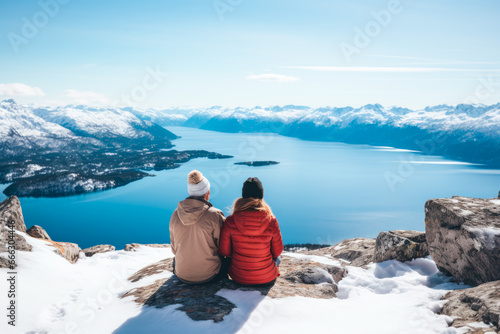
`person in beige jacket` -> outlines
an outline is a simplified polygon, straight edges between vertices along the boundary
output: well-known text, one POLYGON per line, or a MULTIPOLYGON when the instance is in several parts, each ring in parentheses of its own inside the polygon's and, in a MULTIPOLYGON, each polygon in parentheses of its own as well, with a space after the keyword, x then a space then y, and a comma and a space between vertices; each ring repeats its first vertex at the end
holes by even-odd
POLYGON ((209 202, 210 194, 210 183, 199 171, 193 170, 188 175, 188 189, 189 197, 179 203, 177 208, 172 214, 169 225, 171 248, 175 256, 174 261, 174 273, 183 283, 196 284, 205 283, 221 276, 222 272, 221 259, 218 252, 220 232, 225 219, 224 215, 221 210, 217 209, 209 202))

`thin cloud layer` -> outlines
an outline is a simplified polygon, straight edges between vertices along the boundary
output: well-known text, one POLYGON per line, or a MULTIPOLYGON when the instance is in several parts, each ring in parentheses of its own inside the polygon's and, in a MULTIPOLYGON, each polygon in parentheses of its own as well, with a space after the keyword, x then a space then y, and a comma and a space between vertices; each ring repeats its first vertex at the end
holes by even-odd
POLYGON ((0 95, 9 96, 45 96, 45 93, 41 89, 37 87, 33 87, 22 83, 10 83, 6 84, 0 84, 0 95))
POLYGON ((341 72, 500 72, 500 69, 464 69, 448 68, 426 67, 354 67, 322 66, 283 66, 283 68, 296 69, 300 69, 320 71, 341 72))
POLYGON ((73 100, 74 103, 83 104, 108 104, 109 100, 102 94, 90 91, 80 91, 73 89, 68 89, 63 92, 63 95, 73 100))
POLYGON ((253 75, 249 75, 248 74, 247 79, 252 80, 262 81, 281 82, 294 82, 299 80, 299 78, 291 76, 283 75, 279 74, 267 73, 268 74, 253 75))

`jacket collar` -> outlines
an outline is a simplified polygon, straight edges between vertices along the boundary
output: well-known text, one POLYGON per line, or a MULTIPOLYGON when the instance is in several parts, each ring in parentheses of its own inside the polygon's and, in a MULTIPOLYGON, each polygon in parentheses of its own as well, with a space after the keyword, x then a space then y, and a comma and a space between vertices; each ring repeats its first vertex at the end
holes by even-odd
POLYGON ((202 197, 194 196, 190 196, 185 199, 192 199, 200 201, 204 203, 210 207, 213 207, 213 204, 206 200, 202 197))

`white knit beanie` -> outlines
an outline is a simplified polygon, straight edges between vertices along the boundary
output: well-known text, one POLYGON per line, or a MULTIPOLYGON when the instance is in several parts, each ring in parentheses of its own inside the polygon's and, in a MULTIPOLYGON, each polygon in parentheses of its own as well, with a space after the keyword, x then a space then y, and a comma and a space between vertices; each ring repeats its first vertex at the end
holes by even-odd
POLYGON ((204 177, 202 173, 196 170, 192 170, 188 175, 188 192, 189 196, 193 196, 200 197, 205 195, 210 189, 210 184, 207 178, 204 177))

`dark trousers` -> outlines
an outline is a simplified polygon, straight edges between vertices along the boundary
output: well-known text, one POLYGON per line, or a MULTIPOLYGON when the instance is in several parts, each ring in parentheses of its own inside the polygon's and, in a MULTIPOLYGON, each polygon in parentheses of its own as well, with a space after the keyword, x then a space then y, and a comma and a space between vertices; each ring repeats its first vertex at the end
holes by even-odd
MULTIPOLYGON (((231 259, 232 258, 219 256, 219 257, 221 261, 221 267, 218 273, 216 274, 211 278, 205 282, 203 283, 195 283, 198 284, 204 284, 213 282, 217 282, 223 279, 228 278, 228 272, 231 261, 231 259)), ((173 263, 173 273, 176 274, 175 271, 175 258, 174 256, 173 263)), ((191 284, 186 282, 185 282, 187 284, 191 284)))

